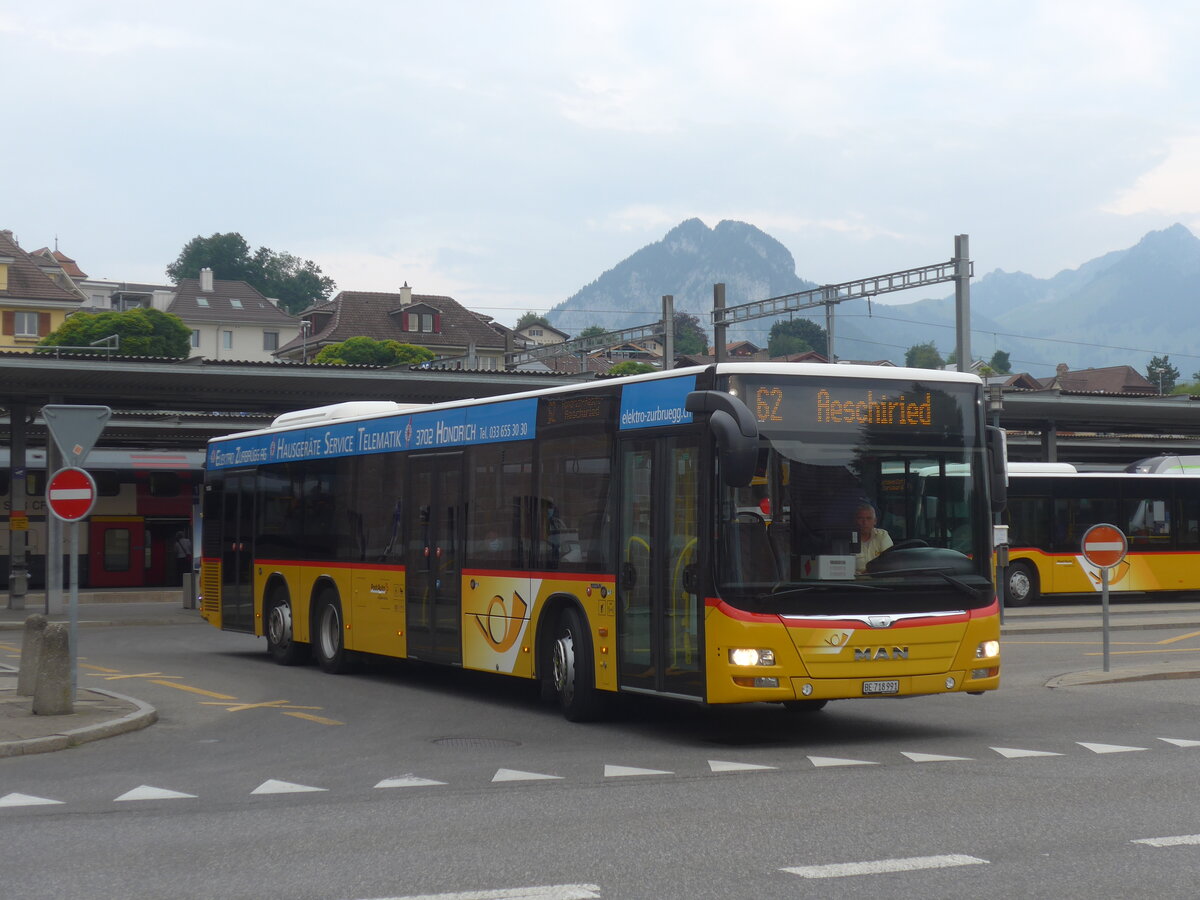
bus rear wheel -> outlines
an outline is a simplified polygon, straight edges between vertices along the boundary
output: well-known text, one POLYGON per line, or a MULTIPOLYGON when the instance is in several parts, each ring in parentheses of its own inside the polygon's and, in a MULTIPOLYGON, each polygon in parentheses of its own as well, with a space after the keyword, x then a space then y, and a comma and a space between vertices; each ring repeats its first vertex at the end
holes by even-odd
POLYGON ((1005 576, 1005 602, 1006 606, 1019 607, 1026 606, 1039 598, 1039 589, 1036 571, 1027 563, 1023 561, 1017 561, 1010 564, 1007 568, 1005 576))
POLYGON ((316 628, 314 645, 318 664, 323 671, 333 674, 342 674, 350 669, 350 656, 345 647, 344 632, 342 612, 339 599, 332 591, 326 591, 318 597, 315 616, 316 628))
POLYGON ((286 592, 275 590, 267 599, 266 632, 268 651, 277 664, 289 666, 301 664, 309 659, 309 646, 295 640, 294 629, 294 622, 289 598, 286 592))
POLYGON ((551 682, 561 710, 568 720, 578 722, 594 720, 602 712, 602 701, 594 686, 594 672, 590 640, 583 628, 582 621, 576 610, 569 608, 563 610, 556 624, 551 651, 551 682))

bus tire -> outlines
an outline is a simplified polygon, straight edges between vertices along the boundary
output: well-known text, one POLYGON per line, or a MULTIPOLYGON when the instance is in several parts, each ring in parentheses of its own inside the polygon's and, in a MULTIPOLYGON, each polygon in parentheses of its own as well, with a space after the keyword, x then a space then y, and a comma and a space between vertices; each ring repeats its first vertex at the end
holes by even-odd
POLYGON ((1037 600, 1040 596, 1037 572, 1029 563, 1022 561, 1011 562, 1005 573, 1005 606, 1023 607, 1037 600))
POLYGON ((575 722, 595 720, 602 711, 601 699, 594 685, 594 671, 590 638, 584 629, 580 615, 574 608, 566 608, 560 614, 554 629, 551 650, 551 664, 550 677, 559 706, 566 719, 575 722))
POLYGON ((326 590, 319 595, 315 608, 314 620, 316 624, 313 644, 318 664, 323 671, 332 674, 342 674, 350 670, 350 653, 345 649, 344 624, 339 598, 332 590, 326 590))
POLYGON ((277 664, 291 666, 302 664, 310 659, 310 646, 296 640, 294 632, 294 620, 289 596, 285 589, 272 590, 267 599, 266 624, 266 633, 268 652, 277 664))

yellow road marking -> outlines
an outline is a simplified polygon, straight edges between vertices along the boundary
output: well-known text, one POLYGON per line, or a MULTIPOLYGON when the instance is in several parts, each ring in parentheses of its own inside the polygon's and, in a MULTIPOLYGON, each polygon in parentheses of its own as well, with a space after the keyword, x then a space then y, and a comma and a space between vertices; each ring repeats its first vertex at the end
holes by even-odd
POLYGON ((257 703, 224 703, 203 701, 201 705, 208 705, 225 706, 231 712, 253 709, 265 709, 269 708, 295 710, 309 710, 322 709, 318 706, 305 706, 291 705, 289 700, 277 700, 257 703))
POLYGON ((1156 642, 1160 644, 1166 644, 1173 643, 1193 637, 1200 636, 1200 630, 1175 637, 1156 642))
MULTIPOLYGON (((326 725, 345 725, 343 722, 303 712, 300 710, 321 710, 320 706, 304 706, 291 704, 288 700, 267 701, 258 703, 239 703, 236 697, 206 690, 166 679, 178 679, 184 676, 168 675, 157 672, 122 674, 119 670, 81 663, 81 667, 93 670, 90 674, 108 681, 142 678, 150 679, 152 683, 212 698, 212 701, 201 701, 202 705, 222 706, 228 711, 233 712, 254 709, 279 709, 283 714, 326 725)), ((0 645, 1 649, 7 645, 0 645)))
POLYGON ((300 712, 284 712, 284 714, 298 718, 315 722, 320 724, 331 725, 344 725, 345 723, 335 720, 300 712))
POLYGON ((166 678, 177 679, 183 677, 175 675, 168 675, 158 672, 146 672, 148 673, 126 674, 109 674, 102 676, 105 680, 110 681, 123 680, 137 678, 166 678))
POLYGON ((231 696, 209 691, 183 684, 161 680, 154 680, 153 683, 221 700, 235 701, 238 698, 231 696))

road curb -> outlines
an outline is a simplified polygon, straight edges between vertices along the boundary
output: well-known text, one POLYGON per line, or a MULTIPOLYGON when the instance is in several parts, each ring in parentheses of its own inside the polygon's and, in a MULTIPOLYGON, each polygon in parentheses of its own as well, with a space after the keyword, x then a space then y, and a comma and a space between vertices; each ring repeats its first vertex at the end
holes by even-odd
POLYGON ((1164 670, 1129 669, 1104 672, 1100 670, 1088 670, 1060 675, 1047 681, 1045 687, 1050 688, 1091 685, 1125 683, 1147 681, 1200 678, 1200 670, 1190 669, 1164 670))
POLYGON ((86 692, 100 695, 133 705, 135 709, 123 716, 74 729, 70 729, 44 736, 22 740, 0 742, 0 758, 27 755, 62 750, 85 743, 145 728, 157 721, 157 712, 154 707, 138 699, 99 688, 89 688, 86 692))

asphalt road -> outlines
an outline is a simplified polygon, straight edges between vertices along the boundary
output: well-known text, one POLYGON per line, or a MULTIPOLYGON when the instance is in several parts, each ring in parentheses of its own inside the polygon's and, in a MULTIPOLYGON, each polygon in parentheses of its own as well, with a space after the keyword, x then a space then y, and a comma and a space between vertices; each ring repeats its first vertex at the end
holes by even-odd
MULTIPOLYGON (((302 898, 466 897, 741 898, 864 896, 1194 897, 1200 866, 1200 686, 1189 678, 1072 686, 1058 676, 1099 666, 1100 635, 1076 632, 1009 635, 1004 642, 1004 687, 993 695, 836 702, 818 714, 797 716, 769 706, 706 710, 647 699, 624 704, 606 724, 568 724, 527 685, 479 675, 400 664, 374 665, 347 677, 270 664, 261 640, 191 625, 92 628, 81 635, 80 680, 152 702, 160 721, 149 729, 59 752, 0 760, 0 798, 26 798, 0 806, 0 898, 302 898)), ((1200 651, 1200 633, 1184 628, 1122 631, 1113 635, 1113 668, 1188 660, 1200 651)))

